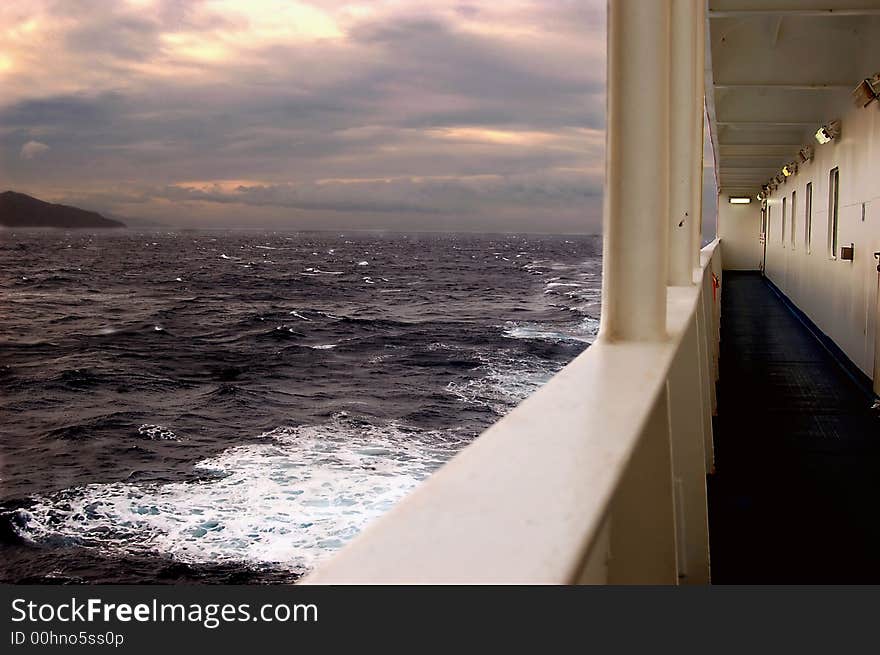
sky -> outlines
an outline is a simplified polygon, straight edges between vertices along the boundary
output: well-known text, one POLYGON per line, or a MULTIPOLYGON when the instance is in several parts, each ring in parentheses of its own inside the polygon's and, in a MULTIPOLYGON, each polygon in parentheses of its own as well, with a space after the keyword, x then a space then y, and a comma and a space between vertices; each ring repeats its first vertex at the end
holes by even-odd
POLYGON ((119 216, 154 220, 171 225, 256 227, 402 229, 595 233, 601 230, 605 95, 605 0, 366 0, 6 0, 0 4, 0 187, 119 216))

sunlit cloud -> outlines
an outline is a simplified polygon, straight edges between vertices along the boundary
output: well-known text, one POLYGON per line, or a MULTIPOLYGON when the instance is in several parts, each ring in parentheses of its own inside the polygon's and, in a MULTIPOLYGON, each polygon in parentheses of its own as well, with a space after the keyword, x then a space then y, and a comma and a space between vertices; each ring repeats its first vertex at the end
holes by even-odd
POLYGON ((552 133, 532 131, 515 131, 466 127, 455 127, 453 128, 443 128, 432 131, 435 135, 441 138, 459 141, 485 143, 504 145, 535 146, 554 141, 557 137, 552 133))
POLYGON ((20 154, 21 159, 31 160, 47 152, 50 148, 48 145, 34 140, 30 140, 21 147, 20 154))
POLYGON ((247 32, 256 41, 284 41, 290 39, 318 39, 341 38, 343 33, 330 13, 307 3, 293 2, 289 0, 248 0, 244 2, 237 0, 209 0, 206 5, 207 10, 244 20, 243 31, 247 32))

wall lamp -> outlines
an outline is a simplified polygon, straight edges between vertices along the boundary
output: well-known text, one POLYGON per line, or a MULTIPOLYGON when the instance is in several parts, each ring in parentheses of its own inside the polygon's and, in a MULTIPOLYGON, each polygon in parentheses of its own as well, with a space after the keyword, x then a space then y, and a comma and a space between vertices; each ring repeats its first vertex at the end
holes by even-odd
POLYGON ((835 120, 819 128, 815 134, 816 141, 820 144, 826 144, 835 138, 839 138, 841 131, 841 124, 839 120, 835 120))
POLYGON ((880 73, 876 73, 872 77, 866 78, 860 82, 858 86, 853 90, 852 95, 854 103, 861 108, 867 107, 872 102, 880 97, 880 73))
POLYGON ((751 204, 751 197, 743 196, 729 196, 729 204, 751 204))
POLYGON ((805 163, 812 160, 814 155, 814 148, 809 145, 805 145, 799 152, 799 156, 801 163, 805 163))

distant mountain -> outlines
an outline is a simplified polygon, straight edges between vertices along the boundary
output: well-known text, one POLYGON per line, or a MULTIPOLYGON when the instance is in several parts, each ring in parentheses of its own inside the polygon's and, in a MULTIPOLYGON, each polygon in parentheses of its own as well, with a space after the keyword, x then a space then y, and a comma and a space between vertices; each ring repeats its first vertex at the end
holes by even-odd
POLYGON ((69 206, 49 203, 37 199, 27 195, 10 191, 0 193, 0 225, 10 227, 46 227, 69 228, 110 228, 125 227, 124 223, 106 218, 97 213, 69 206))

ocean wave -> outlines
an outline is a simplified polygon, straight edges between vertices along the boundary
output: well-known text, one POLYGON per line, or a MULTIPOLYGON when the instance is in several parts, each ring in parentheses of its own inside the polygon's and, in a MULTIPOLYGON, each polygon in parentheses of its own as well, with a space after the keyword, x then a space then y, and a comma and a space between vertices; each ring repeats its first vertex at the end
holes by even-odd
POLYGON ((150 440, 161 440, 166 441, 171 440, 176 441, 180 439, 173 431, 168 428, 161 425, 149 424, 144 424, 138 427, 138 434, 150 440))
POLYGON ((595 339, 599 326, 598 319, 588 316, 583 318, 581 322, 573 326, 557 326, 546 323, 525 323, 509 322, 504 326, 503 335, 508 338, 517 339, 540 340, 557 342, 568 341, 576 341, 591 344, 595 339))
POLYGON ((301 274, 322 275, 343 275, 346 273, 343 271, 325 271, 315 268, 310 267, 305 269, 305 271, 301 274))
POLYGON ((446 390, 465 403, 488 408, 494 413, 500 416, 504 415, 548 381, 563 366, 544 359, 499 349, 494 351, 481 353, 477 355, 482 363, 478 371, 481 375, 463 382, 453 381, 446 386, 446 390))
POLYGON ((355 536, 365 525, 388 509, 459 450, 465 441, 453 432, 424 431, 391 422, 377 425, 339 415, 326 424, 278 428, 262 435, 263 442, 237 446, 196 464, 196 469, 216 475, 211 479, 194 482, 156 484, 116 483, 80 486, 37 498, 17 514, 15 529, 36 543, 59 540, 111 554, 162 554, 187 563, 237 562, 258 566, 273 566, 301 572, 355 536))
POLYGON ((50 380, 54 383, 64 387, 76 390, 91 388, 99 385, 105 380, 102 376, 89 369, 76 368, 64 370, 50 380))

